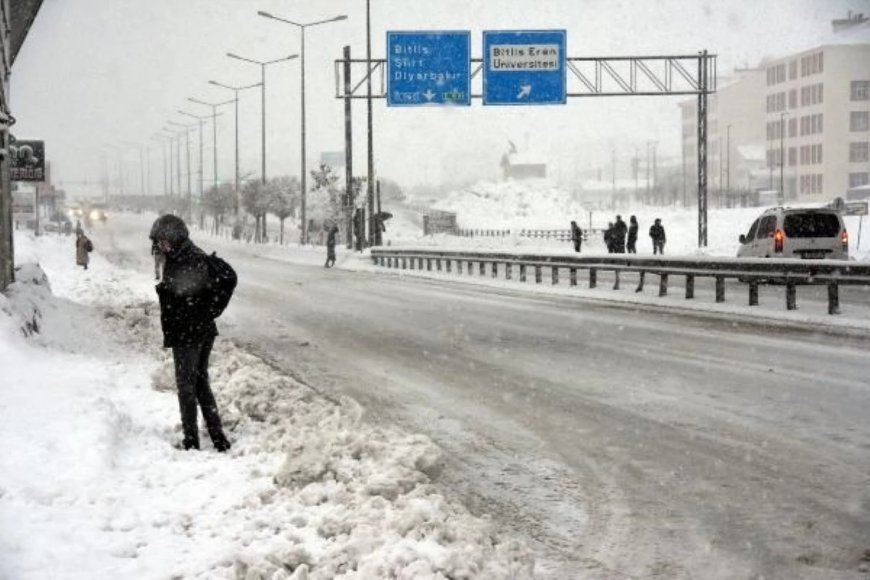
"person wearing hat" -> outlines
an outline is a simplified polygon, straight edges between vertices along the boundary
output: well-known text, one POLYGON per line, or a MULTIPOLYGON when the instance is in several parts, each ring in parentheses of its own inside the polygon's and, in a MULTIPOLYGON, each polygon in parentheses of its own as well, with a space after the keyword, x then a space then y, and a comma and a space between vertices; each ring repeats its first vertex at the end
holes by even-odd
POLYGON ((164 348, 172 348, 183 435, 183 449, 199 449, 198 415, 197 406, 201 409, 207 429, 215 449, 220 452, 228 451, 231 445, 224 433, 216 402, 209 383, 208 370, 210 353, 218 332, 208 304, 211 284, 206 254, 190 240, 187 226, 181 218, 173 215, 163 215, 154 222, 149 236, 155 249, 164 256, 163 278, 155 287, 159 298, 161 326, 164 338, 164 348))

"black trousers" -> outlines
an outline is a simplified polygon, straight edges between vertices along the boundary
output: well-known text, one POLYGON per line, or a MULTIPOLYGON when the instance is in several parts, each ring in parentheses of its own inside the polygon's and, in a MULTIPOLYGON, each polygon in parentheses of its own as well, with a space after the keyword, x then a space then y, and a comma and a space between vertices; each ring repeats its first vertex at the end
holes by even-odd
POLYGON ((200 407, 210 436, 216 447, 226 442, 216 402, 209 383, 208 372, 209 359, 214 341, 214 336, 200 343, 172 348, 175 370, 177 390, 184 438, 183 444, 186 449, 199 448, 198 418, 197 405, 200 407))
POLYGON ((581 250, 581 240, 577 239, 575 239, 574 241, 573 239, 574 251, 576 252, 580 252, 581 250))

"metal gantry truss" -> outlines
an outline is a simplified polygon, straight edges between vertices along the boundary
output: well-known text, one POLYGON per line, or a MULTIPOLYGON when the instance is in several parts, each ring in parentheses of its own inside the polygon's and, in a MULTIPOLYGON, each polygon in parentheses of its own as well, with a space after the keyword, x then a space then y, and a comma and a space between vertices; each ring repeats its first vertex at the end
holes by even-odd
MULTIPOLYGON (((699 247, 707 246, 707 96, 716 91, 716 56, 703 51, 693 55, 664 55, 609 57, 566 57, 568 76, 567 97, 574 98, 629 96, 662 96, 697 95, 697 130, 698 239, 699 247)), ((386 59, 350 59, 346 52, 345 58, 335 60, 335 98, 340 99, 368 99, 369 94, 359 89, 370 79, 378 78, 377 86, 372 88, 371 99, 386 99, 386 59), (343 78, 348 70, 357 72, 360 80, 343 78)), ((483 59, 471 58, 471 79, 482 78, 483 59)), ((471 99, 482 99, 482 80, 473 86, 471 99)))

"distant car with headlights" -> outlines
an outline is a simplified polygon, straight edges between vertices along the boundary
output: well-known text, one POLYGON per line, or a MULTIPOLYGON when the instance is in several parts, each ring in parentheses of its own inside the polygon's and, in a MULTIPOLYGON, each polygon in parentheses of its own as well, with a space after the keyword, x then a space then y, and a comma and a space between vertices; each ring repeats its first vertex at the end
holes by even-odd
POLYGON ((101 221, 99 222, 104 222, 108 219, 108 215, 105 208, 101 206, 91 206, 87 211, 87 215, 88 219, 92 222, 101 221))
POLYGON ((777 257, 811 259, 848 259, 848 234, 840 213, 834 208, 798 208, 776 207, 765 210, 751 225, 748 232, 739 236, 740 245, 737 256, 766 258, 777 257))

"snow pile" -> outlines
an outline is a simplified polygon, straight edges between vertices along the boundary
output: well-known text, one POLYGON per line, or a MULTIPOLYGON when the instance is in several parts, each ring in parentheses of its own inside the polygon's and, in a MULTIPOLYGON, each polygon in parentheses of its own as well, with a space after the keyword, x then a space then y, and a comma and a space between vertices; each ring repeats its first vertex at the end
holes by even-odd
POLYGON ((63 288, 67 297, 54 297, 40 268, 28 265, 19 270, 19 280, 0 301, 0 366, 5 370, 0 433, 5 449, 0 462, 0 578, 232 578, 248 580, 290 578, 532 578, 534 561, 525 545, 499 532, 489 520, 476 517, 447 497, 434 481, 442 467, 440 450, 427 438, 368 423, 361 408, 352 399, 332 400, 219 337, 212 359, 211 378, 233 448, 228 454, 215 454, 202 433, 203 452, 185 452, 172 447, 181 438, 170 355, 162 350, 154 301, 142 301, 154 284, 148 275, 114 268, 96 252, 88 272, 75 267, 65 238, 18 236, 15 243, 22 254, 38 254, 55 290, 63 288), (20 323, 36 317, 40 332, 25 340, 20 323))
POLYGON ((494 228, 501 229, 534 228, 564 228, 571 219, 580 219, 587 213, 579 202, 575 201, 570 193, 546 179, 529 179, 529 180, 498 182, 479 182, 471 186, 449 193, 445 199, 436 203, 433 208, 457 213, 458 221, 461 228, 494 228))

